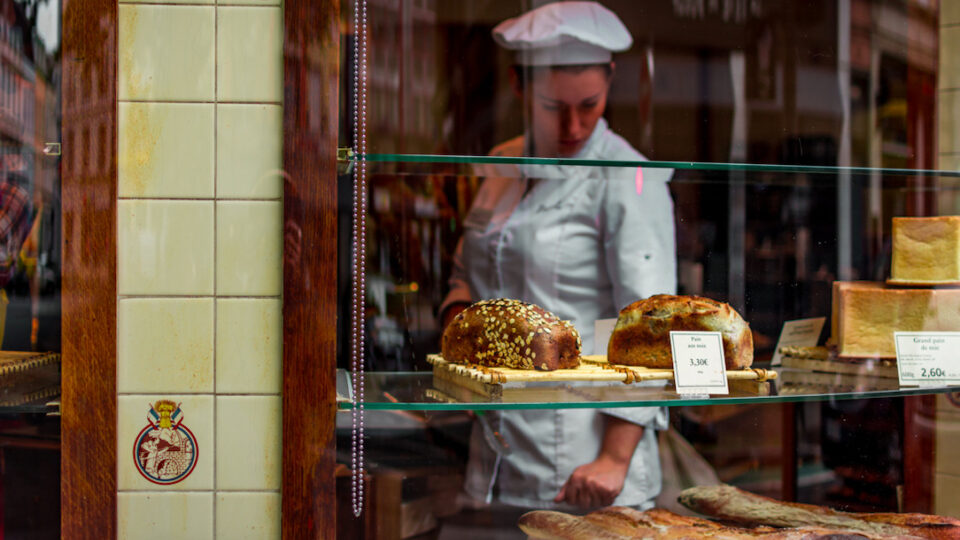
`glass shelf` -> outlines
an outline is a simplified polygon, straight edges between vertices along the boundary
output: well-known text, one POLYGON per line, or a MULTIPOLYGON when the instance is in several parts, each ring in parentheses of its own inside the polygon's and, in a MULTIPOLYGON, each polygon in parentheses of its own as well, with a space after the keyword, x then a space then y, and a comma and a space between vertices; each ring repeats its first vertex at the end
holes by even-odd
MULTIPOLYGON (((840 375, 777 367, 778 379, 763 383, 770 395, 761 395, 732 388, 729 395, 698 398, 681 398, 671 386, 659 381, 654 384, 592 383, 514 383, 503 385, 503 398, 494 399, 451 385, 435 386, 432 372, 369 372, 365 374, 365 410, 484 410, 684 406, 864 399, 960 392, 960 386, 944 387, 900 387, 897 379, 869 376, 840 375)), ((353 405, 350 399, 350 373, 338 369, 337 380, 339 410, 351 410, 353 405)))
POLYGON ((372 153, 365 156, 367 163, 395 163, 436 165, 451 164, 503 164, 608 167, 688 170, 699 171, 744 172, 795 173, 837 175, 841 174, 854 175, 875 175, 960 178, 960 171, 952 170, 898 168, 850 167, 807 165, 742 163, 669 161, 605 160, 562 158, 484 156, 474 155, 395 154, 386 154, 372 153))

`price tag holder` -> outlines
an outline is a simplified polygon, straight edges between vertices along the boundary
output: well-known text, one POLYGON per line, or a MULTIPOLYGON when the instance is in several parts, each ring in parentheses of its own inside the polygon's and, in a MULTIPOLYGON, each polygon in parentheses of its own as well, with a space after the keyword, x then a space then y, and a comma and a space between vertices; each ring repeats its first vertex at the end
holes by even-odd
POLYGON ((606 319, 599 319, 594 322, 594 349, 593 354, 600 355, 606 355, 609 339, 616 325, 617 318, 610 318, 606 319))
POLYGON ((726 374, 722 340, 722 333, 716 332, 671 331, 670 336, 677 393, 683 395, 729 394, 726 374))
POLYGON ((772 365, 781 365, 782 356, 779 351, 781 347, 791 346, 804 347, 812 347, 817 345, 823 327, 825 322, 825 317, 814 318, 795 320, 784 323, 782 330, 775 349, 775 353, 771 362, 772 365))
POLYGON ((960 332, 894 332, 899 380, 901 386, 939 387, 960 384, 960 363, 956 362, 960 354, 960 332))

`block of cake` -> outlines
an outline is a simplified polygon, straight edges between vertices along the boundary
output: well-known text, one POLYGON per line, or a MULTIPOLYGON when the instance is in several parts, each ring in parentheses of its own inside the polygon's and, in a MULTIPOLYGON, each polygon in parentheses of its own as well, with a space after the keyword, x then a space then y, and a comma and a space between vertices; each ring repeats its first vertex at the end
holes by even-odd
POLYGON ((886 287, 883 283, 867 282, 839 282, 834 282, 831 332, 833 341, 838 347, 838 356, 860 358, 896 358, 896 351, 893 333, 897 331, 960 331, 960 289, 903 289, 886 287))
POLYGON ((946 284, 960 284, 960 216, 944 216, 942 217, 901 217, 893 218, 893 236, 891 276, 888 283, 898 285, 916 286, 946 284))

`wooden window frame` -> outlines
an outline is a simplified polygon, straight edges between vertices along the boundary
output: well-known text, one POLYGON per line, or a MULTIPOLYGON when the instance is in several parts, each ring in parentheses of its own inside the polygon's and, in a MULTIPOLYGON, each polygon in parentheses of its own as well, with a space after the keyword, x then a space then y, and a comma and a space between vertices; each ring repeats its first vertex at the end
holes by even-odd
MULTIPOLYGON (((335 538, 335 468, 336 264, 336 156, 338 124, 339 38, 339 0, 287 0, 284 5, 284 151, 285 186, 284 213, 286 239, 297 239, 296 253, 284 256, 282 538, 335 538), (317 76, 322 83, 319 112, 308 100, 308 80, 317 76), (320 126, 310 126, 310 117, 322 119, 320 126)), ((63 133, 75 133, 79 127, 95 122, 105 126, 107 169, 94 172, 77 167, 84 156, 65 144, 61 165, 64 236, 62 282, 62 311, 61 530, 63 538, 100 540, 117 536, 117 399, 116 395, 117 277, 117 105, 118 3, 114 0, 63 0, 63 133), (109 73, 102 93, 92 96, 74 87, 91 73, 109 73), (96 272, 90 272, 90 257, 96 257, 96 272), (78 241, 83 249, 72 249, 78 241)))

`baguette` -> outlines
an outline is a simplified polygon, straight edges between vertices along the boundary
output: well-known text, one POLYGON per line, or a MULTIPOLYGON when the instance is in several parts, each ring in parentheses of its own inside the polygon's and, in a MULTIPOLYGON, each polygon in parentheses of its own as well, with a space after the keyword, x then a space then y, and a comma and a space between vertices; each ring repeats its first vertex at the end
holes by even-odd
POLYGON ((643 512, 624 507, 607 507, 580 517, 556 511, 535 511, 526 513, 520 519, 517 526, 531 538, 543 540, 624 540, 632 539, 671 540, 709 538, 717 540, 915 540, 919 537, 898 535, 892 536, 867 533, 862 534, 816 527, 777 529, 769 527, 743 528, 723 525, 699 518, 683 516, 661 509, 654 509, 643 512))
POLYGON ((952 518, 916 513, 862 513, 842 512, 815 505, 783 502, 744 491, 728 485, 694 487, 680 492, 679 501, 687 508, 708 516, 739 524, 784 527, 816 526, 870 534, 894 536, 908 536, 931 539, 960 539, 960 521, 952 518))

